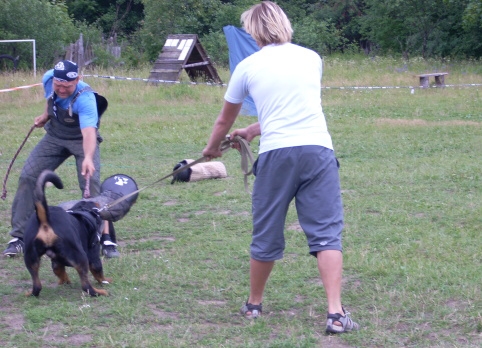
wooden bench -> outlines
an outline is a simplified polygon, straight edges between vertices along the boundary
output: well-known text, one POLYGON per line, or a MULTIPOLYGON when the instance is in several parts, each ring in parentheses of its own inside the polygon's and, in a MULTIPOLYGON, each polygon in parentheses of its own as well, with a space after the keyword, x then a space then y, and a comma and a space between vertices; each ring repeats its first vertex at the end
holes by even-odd
POLYGON ((420 82, 420 86, 423 88, 428 88, 429 86, 429 80, 430 76, 435 78, 435 83, 436 87, 443 87, 445 86, 444 79, 445 75, 449 75, 448 74, 447 72, 442 72, 438 73, 433 73, 414 75, 419 78, 420 82))

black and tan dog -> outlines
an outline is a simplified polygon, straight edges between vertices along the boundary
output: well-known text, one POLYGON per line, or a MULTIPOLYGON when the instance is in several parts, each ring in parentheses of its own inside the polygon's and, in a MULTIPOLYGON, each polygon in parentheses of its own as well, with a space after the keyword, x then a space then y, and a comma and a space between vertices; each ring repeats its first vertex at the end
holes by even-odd
POLYGON ((89 281, 89 269, 96 280, 100 283, 106 283, 110 282, 104 277, 102 263, 100 257, 100 246, 97 233, 102 221, 95 211, 96 203, 83 201, 78 203, 67 212, 59 206, 48 206, 45 196, 45 184, 50 181, 59 189, 64 188, 61 180, 54 172, 46 170, 38 178, 34 194, 36 212, 29 220, 24 236, 25 249, 24 254, 25 264, 32 277, 33 285, 32 289, 26 295, 38 296, 42 288, 39 272, 41 257, 45 254, 51 259, 51 263, 54 274, 59 278, 59 284, 69 284, 70 280, 66 271, 66 266, 75 268, 80 277, 82 289, 91 296, 108 295, 106 290, 94 288, 89 281))

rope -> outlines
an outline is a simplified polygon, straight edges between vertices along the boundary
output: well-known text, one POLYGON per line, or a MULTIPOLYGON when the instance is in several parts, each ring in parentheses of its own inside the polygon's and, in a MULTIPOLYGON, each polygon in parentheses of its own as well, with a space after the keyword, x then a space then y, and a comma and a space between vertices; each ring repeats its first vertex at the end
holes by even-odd
MULTIPOLYGON (((239 136, 236 136, 233 141, 239 143, 240 149, 239 149, 241 156, 241 169, 244 175, 244 184, 246 192, 251 193, 249 189, 248 182, 248 176, 252 174, 252 168, 255 160, 252 152, 250 148, 250 144, 243 138, 239 136)), ((232 143, 228 134, 226 141, 229 141, 231 147, 232 143)))
POLYGON ((10 163, 5 177, 3 183, 3 190, 2 194, 1 199, 4 200, 6 199, 7 193, 6 185, 10 171, 18 155, 29 137, 32 132, 36 127, 35 125, 36 124, 32 125, 27 135, 18 149, 10 163))
MULTIPOLYGON (((252 167, 254 162, 254 158, 248 142, 240 136, 236 136, 232 141, 228 135, 225 140, 220 143, 220 150, 223 154, 229 150, 236 141, 240 144, 241 162, 241 166, 244 176, 245 189, 249 193, 247 178, 252 172, 252 167), (250 170, 249 164, 252 165, 250 170)), ((134 195, 162 181, 171 176, 173 176, 197 164, 205 161, 206 157, 204 156, 194 161, 183 166, 166 175, 152 183, 144 187, 119 198, 99 209, 99 213, 116 205, 134 195)))

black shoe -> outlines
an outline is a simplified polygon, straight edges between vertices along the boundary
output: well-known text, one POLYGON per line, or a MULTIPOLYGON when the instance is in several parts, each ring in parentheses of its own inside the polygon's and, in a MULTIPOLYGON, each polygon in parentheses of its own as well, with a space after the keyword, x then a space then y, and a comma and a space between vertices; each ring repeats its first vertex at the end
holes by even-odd
POLYGON ((23 253, 24 249, 24 244, 22 240, 18 238, 13 238, 9 243, 7 248, 3 251, 3 255, 11 257, 15 257, 18 254, 23 253))
POLYGON ((101 240, 102 254, 107 258, 116 258, 120 256, 120 254, 117 250, 117 244, 112 242, 109 235, 105 235, 103 234, 101 238, 101 240))

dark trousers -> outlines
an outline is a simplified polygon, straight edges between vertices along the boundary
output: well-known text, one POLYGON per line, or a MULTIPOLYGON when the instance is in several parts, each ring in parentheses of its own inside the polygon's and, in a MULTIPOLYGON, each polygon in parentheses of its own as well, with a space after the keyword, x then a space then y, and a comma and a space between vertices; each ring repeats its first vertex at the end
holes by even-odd
MULTIPOLYGON (((37 179, 43 170, 48 169, 54 171, 67 159, 71 156, 75 157, 79 186, 82 193, 85 187, 86 180, 81 174, 82 164, 84 157, 82 140, 66 140, 57 138, 46 134, 31 152, 24 165, 18 183, 18 188, 16 192, 12 206, 12 216, 11 220, 12 228, 10 235, 22 239, 26 223, 34 211, 34 198, 33 194, 37 179)), ((100 153, 98 144, 93 159, 96 170, 90 180, 90 192, 91 196, 97 196, 100 192, 100 153)))

